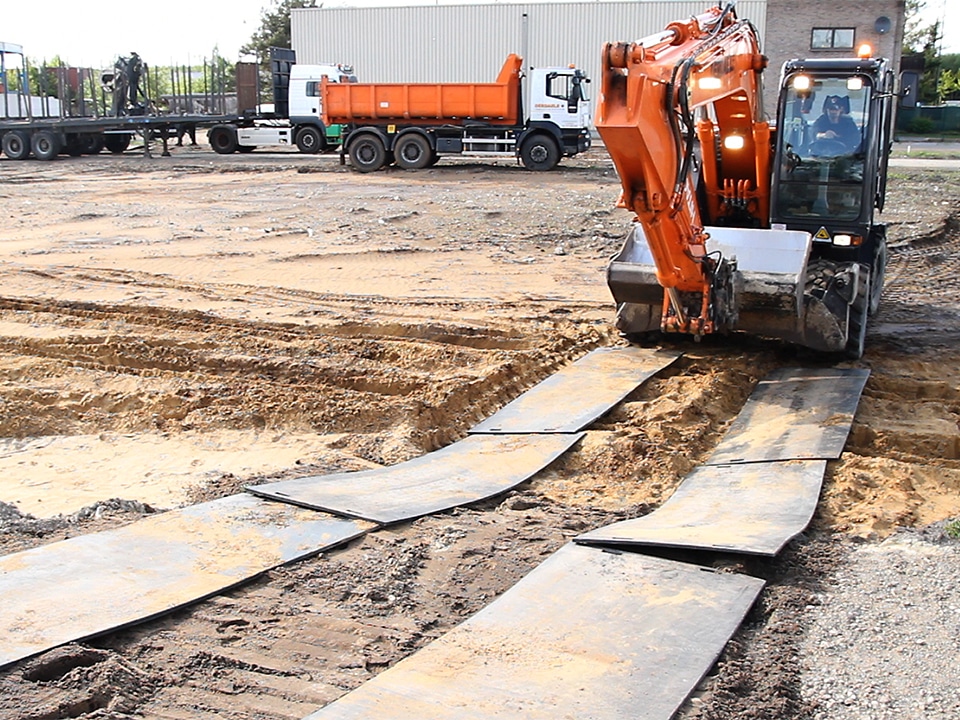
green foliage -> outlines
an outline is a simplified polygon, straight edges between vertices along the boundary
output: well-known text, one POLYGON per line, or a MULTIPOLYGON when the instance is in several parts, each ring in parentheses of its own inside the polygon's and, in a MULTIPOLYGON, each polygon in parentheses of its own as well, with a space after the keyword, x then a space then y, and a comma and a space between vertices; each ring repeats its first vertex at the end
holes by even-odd
POLYGON ((949 522, 946 526, 945 529, 947 536, 953 539, 960 539, 960 519, 949 522))
POLYGON ((919 116, 910 120, 907 126, 907 131, 911 134, 928 134, 934 130, 934 122, 930 118, 919 116))
POLYGON ((960 71, 953 70, 942 68, 939 76, 937 89, 939 101, 942 103, 944 100, 953 99, 960 97, 960 71))
POLYGON ((950 70, 954 72, 960 72, 960 53, 952 53, 950 54, 941 55, 939 59, 941 68, 945 70, 950 70))
POLYGON ((291 48, 291 10, 295 8, 309 8, 316 7, 316 0, 271 0, 271 8, 264 8, 261 12, 261 23, 259 28, 254 34, 249 42, 240 48, 241 55, 254 55, 261 60, 265 59, 269 47, 276 47, 291 48))
MULTIPOLYGON (((922 0, 905 0, 905 24, 902 51, 907 54, 913 54, 922 53, 930 40, 932 28, 938 25, 930 26, 925 24, 925 19, 920 15, 926 7, 926 2, 922 0)), ((932 34, 936 35, 935 29, 932 34)))

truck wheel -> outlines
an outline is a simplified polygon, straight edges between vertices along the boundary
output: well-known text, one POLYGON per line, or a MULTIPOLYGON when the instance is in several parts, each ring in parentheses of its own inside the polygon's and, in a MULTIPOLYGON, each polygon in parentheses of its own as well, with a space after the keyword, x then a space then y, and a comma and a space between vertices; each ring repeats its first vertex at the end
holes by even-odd
POLYGON ((29 157, 31 150, 31 145, 29 135, 22 131, 9 131, 3 135, 2 142, 2 151, 8 158, 16 160, 23 160, 29 157))
POLYGON ((122 134, 107 134, 104 139, 105 146, 111 153, 118 154, 124 153, 129 146, 131 135, 124 133, 122 134))
POLYGON ((372 134, 366 134, 350 143, 349 152, 351 163, 360 172, 372 172, 380 169, 386 164, 387 154, 383 143, 380 138, 372 134))
POLYGON ((233 128, 222 126, 216 126, 209 131, 208 136, 208 140, 213 150, 219 154, 231 154, 236 151, 238 144, 236 134, 233 128))
POLYGON ((304 154, 315 154, 322 151, 324 144, 323 138, 317 128, 311 126, 307 126, 302 128, 298 131, 295 139, 295 143, 299 151, 304 154))
POLYGON ((80 144, 80 136, 76 135, 68 135, 66 142, 65 149, 68 155, 72 157, 78 157, 83 154, 80 144))
POLYGON ((556 167, 560 158, 560 152, 556 142, 553 138, 547 135, 537 134, 523 141, 520 152, 522 164, 528 169, 536 171, 548 171, 556 167))
POLYGON ((421 169, 427 167, 430 163, 432 151, 429 141, 424 137, 416 133, 410 133, 399 138, 394 146, 395 164, 402 169, 421 169))
POLYGON ((81 135, 78 140, 78 143, 82 153, 88 155, 94 155, 98 154, 103 150, 105 145, 103 135, 89 134, 91 135, 81 135))
POLYGON ((48 130, 42 130, 35 132, 31 139, 31 148, 35 157, 39 160, 47 161, 56 158, 61 149, 61 142, 59 136, 53 132, 48 130))

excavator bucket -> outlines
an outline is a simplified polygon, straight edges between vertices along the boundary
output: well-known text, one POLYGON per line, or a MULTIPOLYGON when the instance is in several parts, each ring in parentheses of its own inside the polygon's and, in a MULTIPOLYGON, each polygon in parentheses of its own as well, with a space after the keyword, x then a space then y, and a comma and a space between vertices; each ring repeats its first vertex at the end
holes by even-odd
MULTIPOLYGON (((836 308, 829 308, 817 298, 806 294, 812 239, 808 232, 779 229, 750 229, 707 226, 707 252, 736 262, 734 281, 734 309, 737 320, 729 329, 783 340, 826 351, 844 350, 847 338, 846 328, 838 320, 836 308)), ((607 270, 608 284, 618 307, 618 328, 628 336, 659 330, 664 291, 657 278, 656 266, 641 225, 635 222, 620 252, 610 263, 607 270)))

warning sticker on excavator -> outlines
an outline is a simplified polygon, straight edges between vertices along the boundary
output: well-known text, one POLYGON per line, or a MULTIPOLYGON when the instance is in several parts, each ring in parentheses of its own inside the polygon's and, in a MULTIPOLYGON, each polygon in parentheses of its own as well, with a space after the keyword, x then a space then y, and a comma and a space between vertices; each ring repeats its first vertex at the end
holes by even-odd
POLYGON ((821 226, 821 227, 814 236, 814 239, 819 240, 831 240, 831 236, 825 227, 821 226))

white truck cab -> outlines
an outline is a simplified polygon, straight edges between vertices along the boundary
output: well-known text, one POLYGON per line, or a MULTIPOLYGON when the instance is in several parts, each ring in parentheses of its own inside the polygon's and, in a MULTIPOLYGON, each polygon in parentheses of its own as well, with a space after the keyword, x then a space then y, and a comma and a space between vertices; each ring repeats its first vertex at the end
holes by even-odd
POLYGON ((532 68, 529 82, 530 92, 530 106, 529 119, 530 123, 545 122, 553 123, 563 129, 590 128, 592 119, 589 99, 586 90, 586 85, 589 81, 582 70, 571 67, 532 68))
POLYGON ((250 123, 234 127, 220 126, 211 130, 210 142, 217 153, 248 152, 259 146, 286 146, 295 145, 301 153, 316 153, 338 147, 341 141, 341 126, 326 127, 321 119, 322 109, 320 91, 321 79, 326 76, 330 82, 358 82, 352 66, 341 64, 326 63, 311 65, 291 64, 290 69, 287 102, 280 105, 274 104, 268 112, 266 106, 261 106, 259 116, 250 123), (282 112, 278 115, 274 108, 283 106, 288 109, 285 117, 282 112))
POLYGON ((300 65, 295 63, 291 68, 289 84, 289 115, 292 124, 320 119, 322 111, 320 89, 321 79, 326 75, 328 82, 347 83, 357 83, 357 78, 351 66, 340 64, 300 65))

